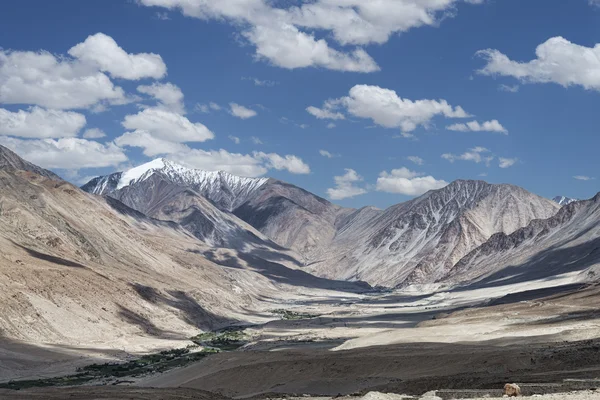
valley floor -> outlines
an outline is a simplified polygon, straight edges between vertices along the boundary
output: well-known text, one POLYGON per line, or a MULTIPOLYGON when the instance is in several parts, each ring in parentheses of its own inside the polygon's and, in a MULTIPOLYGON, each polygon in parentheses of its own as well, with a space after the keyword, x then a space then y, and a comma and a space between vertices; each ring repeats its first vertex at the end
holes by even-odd
MULTIPOLYGON (((208 398, 275 398, 281 394, 342 395, 372 391, 400 393, 416 396, 436 389, 501 389, 506 382, 534 383, 532 394, 591 389, 596 385, 596 381, 565 384, 565 379, 600 379, 600 308, 600 286, 580 284, 566 275, 562 281, 536 282, 520 285, 476 288, 466 291, 444 291, 418 295, 409 291, 359 295, 346 293, 331 296, 315 293, 282 302, 266 302, 263 311, 281 309, 283 318, 245 328, 250 343, 239 350, 210 355, 195 363, 162 373, 133 378, 120 386, 43 389, 47 397, 35 397, 36 391, 0 392, 0 398, 67 398, 77 399, 92 392, 98 399, 121 398, 175 399, 208 398)), ((95 352, 103 360, 120 358, 115 350, 89 349, 79 352, 75 349, 40 347, 3 341, 0 352, 5 367, 13 362, 22 366, 30 362, 31 370, 49 369, 51 375, 59 375, 99 360, 89 356, 95 352)), ((595 392, 573 395, 573 399, 599 398, 595 392)), ((181 347, 191 343, 182 340, 181 347)))

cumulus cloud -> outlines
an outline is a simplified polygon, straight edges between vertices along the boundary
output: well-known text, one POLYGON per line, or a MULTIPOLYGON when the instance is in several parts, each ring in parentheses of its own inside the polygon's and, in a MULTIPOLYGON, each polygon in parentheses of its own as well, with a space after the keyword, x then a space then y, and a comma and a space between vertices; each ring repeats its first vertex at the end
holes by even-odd
POLYGON ((232 135, 229 135, 228 138, 234 142, 236 144, 240 144, 241 140, 240 138, 232 135))
POLYGON ((134 54, 127 53, 109 36, 99 33, 88 37, 84 42, 76 45, 69 50, 67 55, 56 56, 46 51, 9 51, 0 49, 0 103, 11 104, 32 104, 54 109, 79 109, 90 108, 98 111, 105 110, 108 105, 119 105, 129 103, 137 98, 126 95, 122 88, 114 85, 108 75, 117 78, 135 80, 143 78, 162 78, 166 73, 166 66, 159 55, 146 53, 134 54))
POLYGON ((159 103, 157 108, 162 108, 175 113, 185 114, 184 99, 184 95, 179 87, 171 83, 160 83, 156 82, 151 85, 141 85, 136 88, 138 92, 151 96, 159 103))
POLYGON ((305 109, 308 113, 319 119, 325 119, 338 120, 345 119, 345 117, 342 113, 338 112, 332 110, 327 108, 327 106, 321 109, 313 106, 310 106, 305 109))
POLYGON ((334 154, 328 151, 324 150, 319 150, 319 154, 324 157, 329 158, 336 158, 341 156, 338 154, 334 154))
POLYGON ((115 139, 115 144, 121 147, 136 147, 143 148, 143 152, 146 156, 153 157, 162 154, 169 154, 187 151, 189 148, 184 144, 164 139, 153 135, 147 131, 141 130, 137 130, 132 132, 127 132, 115 139))
POLYGON ((78 44, 70 49, 67 53, 83 62, 97 66, 101 71, 109 73, 112 77, 133 80, 138 80, 144 78, 152 78, 159 79, 165 76, 167 69, 160 55, 149 53, 129 54, 119 46, 113 38, 102 33, 98 33, 89 37, 83 42, 78 44))
POLYGON ((212 102, 206 104, 202 103, 197 103, 194 108, 195 111, 203 113, 210 113, 212 111, 219 111, 223 108, 222 107, 216 103, 212 102))
POLYGON ((303 68, 312 66, 341 71, 362 72, 374 72, 379 70, 378 64, 362 49, 356 49, 347 53, 336 50, 330 47, 324 39, 317 39, 312 35, 301 31, 293 25, 285 23, 281 23, 273 26, 256 26, 244 33, 245 37, 256 46, 256 58, 267 60, 274 65, 289 69, 303 68))
POLYGON ((491 155, 486 155, 491 152, 487 148, 481 147, 476 147, 471 149, 470 149, 464 153, 459 155, 448 153, 443 154, 441 157, 451 162, 458 160, 467 161, 471 161, 477 163, 485 162, 487 166, 495 157, 491 155))
POLYGON ((57 109, 76 109, 89 108, 101 102, 121 104, 128 101, 123 89, 114 85, 108 76, 98 70, 82 64, 74 60, 59 58, 45 51, 33 52, 4 51, 0 49, 0 103, 11 104, 30 104, 57 109))
POLYGON ((516 158, 509 158, 499 157, 499 167, 502 168, 508 168, 514 165, 518 162, 518 159, 516 158))
POLYGON ((371 119, 377 125, 387 128, 399 128, 406 133, 413 131, 419 126, 429 126, 433 118, 437 116, 443 116, 447 118, 465 118, 470 116, 459 106, 453 107, 445 100, 420 100, 414 101, 407 99, 400 98, 395 91, 377 86, 365 85, 356 85, 350 90, 349 95, 341 98, 326 101, 322 110, 332 114, 337 108, 343 108, 350 114, 356 117, 371 119))
POLYGON ((426 174, 412 171, 405 167, 395 169, 390 172, 385 171, 381 172, 376 185, 376 190, 389 193, 401 194, 411 196, 418 196, 428 191, 443 188, 449 184, 443 180, 438 180, 431 176, 423 176, 426 174))
POLYGON ((0 143, 18 154, 25 159, 35 164, 45 168, 68 169, 95 168, 114 166, 127 161, 127 156, 123 152, 123 150, 113 143, 104 144, 94 141, 77 138, 45 139, 27 140, 0 136, 0 143))
POLYGON ((566 87, 577 85, 589 90, 600 90, 600 43, 592 47, 588 47, 575 44, 562 37, 553 37, 538 46, 536 50, 536 59, 526 62, 514 61, 498 50, 492 49, 481 50, 477 54, 483 58, 488 63, 478 71, 480 74, 496 76, 510 76, 518 79, 523 83, 548 83, 552 82, 566 87))
POLYGON ((327 127, 328 129, 332 129, 336 127, 336 124, 332 122, 328 124, 327 127))
POLYGON ((147 108, 135 114, 126 116, 122 123, 125 128, 133 131, 138 130, 147 132, 156 138, 179 143, 188 142, 203 142, 214 138, 214 134, 204 125, 200 123, 192 123, 189 119, 182 115, 158 108, 147 108))
POLYGON ((407 159, 415 164, 420 166, 424 164, 424 160, 420 157, 416 156, 408 156, 407 159))
POLYGON ((237 175, 251 177, 262 176, 272 169, 281 170, 286 170, 291 173, 298 174, 306 174, 310 172, 309 166, 302 161, 299 157, 292 155, 287 155, 283 156, 273 153, 254 152, 253 154, 248 154, 232 153, 223 149, 206 151, 204 150, 187 148, 186 150, 168 155, 168 158, 193 168, 197 168, 210 171, 222 170, 237 175))
POLYGON ((261 80, 257 78, 253 77, 242 77, 242 80, 248 80, 253 82, 255 86, 264 87, 272 87, 278 84, 278 82, 270 80, 261 80))
POLYGON ((106 137, 106 133, 102 130, 97 128, 90 128, 92 129, 88 129, 82 134, 83 138, 88 139, 97 139, 101 138, 106 137))
POLYGON ((481 123, 477 121, 472 121, 465 123, 459 123, 451 125, 445 128, 452 131, 456 131, 467 132, 469 131, 474 132, 496 132, 506 134, 509 132, 500 124, 498 120, 492 120, 481 123))
POLYGON ((296 174, 310 174, 310 167, 299 157, 292 155, 281 156, 275 153, 254 152, 253 154, 256 159, 264 161, 269 168, 280 170, 286 170, 291 173, 296 174))
POLYGON ((354 169, 345 169, 345 174, 343 175, 334 177, 335 187, 327 189, 327 194, 331 200, 340 200, 353 197, 367 193, 367 190, 357 185, 364 180, 354 169))
POLYGON ((574 179, 584 181, 588 181, 596 179, 594 177, 579 175, 576 176, 574 176, 574 179))
MULTIPOLYGON (((361 46, 385 43, 394 34, 422 26, 435 26, 462 0, 439 0, 433 1, 393 0, 368 1, 358 0, 319 0, 308 2, 273 2, 265 0, 224 0, 216 1, 194 0, 138 0, 141 5, 163 7, 169 9, 180 9, 184 15, 206 20, 213 19, 228 21, 242 29, 242 34, 256 49, 255 57, 266 60, 274 65, 286 68, 321 67, 340 71, 373 72, 380 68, 361 46), (336 50, 331 43, 308 32, 318 32, 343 46, 355 46, 347 51, 336 50)), ((468 3, 479 4, 483 0, 464 0, 468 3)))
POLYGON ((263 143, 260 138, 253 136, 250 138, 253 144, 258 145, 262 145, 263 143))
POLYGON ((253 110, 243 106, 236 103, 230 103, 230 111, 229 109, 230 114, 238 118, 243 119, 248 119, 256 116, 257 112, 253 110))
POLYGON ((249 177, 256 177, 261 176, 267 173, 268 169, 263 162, 252 155, 229 152, 223 149, 206 151, 201 149, 187 149, 186 151, 170 154, 168 158, 191 168, 195 168, 210 171, 224 171, 235 175, 249 177))
POLYGON ((500 84, 502 85, 499 85, 498 90, 511 93, 516 93, 519 91, 520 87, 519 85, 512 85, 512 86, 504 84, 500 84))
POLYGON ((75 137, 86 124, 86 119, 84 115, 74 112, 69 112, 57 110, 48 110, 35 106, 25 110, 20 110, 13 112, 0 108, 0 135, 15 136, 27 138, 48 138, 75 137))

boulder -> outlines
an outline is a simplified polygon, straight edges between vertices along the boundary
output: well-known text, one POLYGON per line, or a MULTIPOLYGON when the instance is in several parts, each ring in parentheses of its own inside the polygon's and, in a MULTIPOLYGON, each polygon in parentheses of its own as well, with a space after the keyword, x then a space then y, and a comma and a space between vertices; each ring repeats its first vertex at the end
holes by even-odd
POLYGON ((508 383, 504 385, 504 396, 511 397, 516 397, 521 396, 521 390, 519 386, 513 383, 512 384, 508 383))

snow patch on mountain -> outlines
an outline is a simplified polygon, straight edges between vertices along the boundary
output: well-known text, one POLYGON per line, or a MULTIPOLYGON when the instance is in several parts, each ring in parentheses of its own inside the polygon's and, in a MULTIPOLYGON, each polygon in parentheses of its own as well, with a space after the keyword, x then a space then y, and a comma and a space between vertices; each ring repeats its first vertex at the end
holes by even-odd
POLYGON ((578 201, 578 199, 571 198, 563 196, 557 196, 552 199, 552 200, 562 206, 570 204, 576 201, 578 201))
POLYGON ((161 157, 126 171, 95 178, 81 188, 86 191, 98 195, 112 195, 117 191, 144 181, 148 179, 155 174, 160 174, 174 184, 190 188, 200 193, 224 210, 231 211, 244 202, 252 194, 267 182, 269 178, 250 178, 237 176, 221 171, 207 171, 188 168, 161 157))

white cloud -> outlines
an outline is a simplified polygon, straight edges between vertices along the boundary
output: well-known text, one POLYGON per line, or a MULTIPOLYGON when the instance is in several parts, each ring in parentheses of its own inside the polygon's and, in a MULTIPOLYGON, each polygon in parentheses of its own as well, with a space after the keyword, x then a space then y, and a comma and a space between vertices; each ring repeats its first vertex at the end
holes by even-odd
POLYGON ((253 136, 250 138, 252 142, 256 145, 262 145, 263 143, 260 138, 253 136))
POLYGON ((88 64, 97 65, 100 70, 107 73, 116 78, 120 78, 132 80, 138 80, 144 78, 152 78, 159 79, 165 76, 167 69, 160 55, 149 53, 129 54, 119 46, 113 38, 102 33, 98 33, 89 37, 83 42, 78 44, 70 49, 68 53, 72 56, 88 64))
POLYGON ((310 174, 310 167, 299 157, 292 155, 281 156, 275 153, 254 152, 253 154, 256 159, 264 161, 268 167, 278 170, 286 170, 291 173, 296 174, 310 174))
POLYGON ((208 171, 224 171, 238 176, 255 177, 262 176, 268 172, 268 168, 264 165, 262 161, 249 154, 231 153, 223 149, 207 151, 199 149, 189 149, 186 151, 172 154, 168 156, 169 159, 187 166, 208 171))
POLYGON ((83 138, 88 139, 96 139, 106 137, 106 133, 100 129, 96 128, 90 128, 92 129, 88 129, 82 134, 83 138))
POLYGON ((508 134, 508 131, 500 124, 498 120, 493 120, 480 123, 477 121, 472 121, 465 123, 459 123, 451 125, 445 128, 452 131, 456 131, 467 132, 469 131, 474 132, 497 132, 505 134, 508 134))
POLYGON ((578 180, 587 181, 593 180, 596 178, 592 177, 580 175, 576 175, 578 176, 574 176, 574 179, 578 180))
POLYGON ((408 156, 407 159, 415 164, 420 166, 424 164, 424 160, 420 157, 416 156, 408 156))
POLYGON ((499 167, 502 168, 508 168, 512 166, 517 163, 518 159, 516 158, 507 158, 499 157, 499 167))
POLYGON ((338 154, 334 154, 328 151, 324 150, 319 150, 319 154, 324 157, 329 158, 336 158, 341 156, 338 154))
POLYGON ((478 72, 484 75, 493 75, 510 76, 518 79, 524 83, 556 83, 565 87, 576 85, 584 87, 585 89, 600 90, 600 43, 591 48, 575 44, 562 37, 553 37, 537 47, 536 52, 537 58, 528 62, 520 62, 511 60, 508 56, 495 49, 482 50, 477 53, 486 60, 487 64, 478 72))
POLYGON ((241 141, 240 138, 232 135, 229 135, 228 138, 234 142, 236 144, 240 144, 241 141))
POLYGON ((322 109, 312 106, 305 108, 308 113, 319 119, 323 119, 340 120, 345 119, 345 117, 342 113, 330 110, 326 106, 322 109))
POLYGON ((289 69, 303 68, 312 66, 341 71, 362 72, 374 72, 379 70, 378 64, 362 49, 356 49, 348 53, 335 50, 323 39, 317 39, 312 35, 301 31, 293 25, 285 23, 270 25, 258 25, 247 31, 243 35, 256 46, 256 58, 270 61, 273 65, 289 69))
POLYGON ((353 197, 367 193, 367 190, 356 185, 356 184, 365 180, 352 169, 345 169, 345 174, 341 176, 334 176, 335 187, 327 189, 327 193, 330 199, 335 200, 340 200, 353 197))
POLYGON ((253 77, 242 77, 242 80, 248 80, 253 82, 255 86, 264 87, 272 87, 278 84, 278 82, 269 80, 261 80, 257 78, 253 77))
POLYGON ((499 84, 498 90, 511 93, 516 93, 519 91, 520 87, 519 85, 515 85, 511 86, 505 84, 501 84, 500 86, 499 84))
POLYGON ((189 148, 184 144, 167 140, 157 137, 146 131, 142 130, 137 130, 133 132, 127 132, 115 139, 115 144, 121 147, 129 146, 130 147, 139 147, 144 149, 143 152, 146 156, 153 157, 162 154, 169 154, 187 151, 189 148))
POLYGON ((66 55, 54 55, 45 51, 10 51, 0 50, 0 103, 11 104, 31 104, 53 109, 78 109, 89 108, 98 112, 106 109, 108 105, 120 105, 129 103, 137 99, 126 95, 122 88, 115 86, 107 74, 113 77, 134 80, 147 77, 160 78, 166 74, 166 66, 159 55, 146 53, 136 54, 128 54, 109 36, 99 32, 71 48, 66 55))
MULTIPOLYGON (((435 26, 452 12, 461 0, 384 0, 374 1, 352 0, 319 0, 308 2, 275 2, 264 0, 223 0, 217 1, 195 0, 139 0, 140 4, 181 10, 184 15, 206 20, 212 19, 226 20, 243 29, 242 33, 256 48, 256 57, 265 59, 278 66, 286 68, 319 67, 346 71, 369 72, 378 70, 377 64, 361 47, 355 47, 345 52, 332 48, 329 43, 306 32, 317 32, 334 40, 343 46, 362 46, 375 43, 380 44, 387 42, 392 35, 422 26, 435 26)), ((483 0, 465 0, 466 3, 480 4, 483 0)))
POLYGON ((494 158, 494 156, 486 156, 486 154, 490 152, 487 148, 481 147, 477 147, 470 149, 461 155, 457 155, 449 153, 443 154, 441 157, 451 162, 458 160, 468 161, 472 161, 476 163, 484 162, 487 166, 494 158))
POLYGON ((230 103, 230 114, 238 118, 243 119, 248 119, 256 116, 257 112, 253 110, 243 106, 236 103, 230 103))
POLYGON ((336 124, 332 122, 328 124, 327 127, 328 129, 332 129, 336 127, 336 124))
POLYGON ((128 101, 122 88, 114 86, 108 76, 94 68, 73 60, 57 57, 45 51, 35 52, 4 51, 0 49, 0 103, 11 104, 32 104, 55 109, 78 109, 91 107, 101 102, 121 104, 128 101))
POLYGON ((592 6, 596 7, 600 7, 600 0, 588 0, 589 5, 592 6))
POLYGON ((47 139, 33 140, 25 140, 0 136, 0 143, 29 161, 44 168, 71 169, 75 170, 83 168, 95 168, 115 166, 123 162, 127 161, 127 157, 122 150, 113 143, 104 144, 94 141, 76 138, 47 139))
POLYGON ((222 170, 236 175, 252 177, 262 176, 267 173, 269 169, 286 170, 295 174, 305 174, 310 172, 310 168, 299 157, 292 155, 281 156, 277 154, 273 153, 268 154, 260 152, 256 152, 251 155, 247 154, 231 153, 223 149, 207 151, 199 149, 188 149, 181 152, 170 154, 168 158, 193 168, 197 168, 210 171, 222 170))
POLYGON ((453 107, 445 100, 420 100, 414 101, 400 98, 395 91, 376 86, 364 85, 356 85, 350 91, 348 96, 337 99, 329 100, 325 102, 324 110, 332 111, 337 107, 343 107, 353 116, 373 120, 377 125, 388 128, 400 128, 404 132, 411 132, 419 126, 427 127, 435 116, 443 116, 447 118, 465 118, 470 116, 459 106, 453 107))
POLYGON ((147 108, 135 114, 126 116, 122 123, 125 128, 131 130, 139 130, 147 132, 158 139, 181 143, 186 142, 203 142, 214 138, 214 134, 204 125, 200 123, 192 123, 189 119, 182 115, 158 108, 147 108))
POLYGON ((158 108, 162 108, 175 113, 185 114, 184 95, 179 87, 170 83, 160 83, 156 82, 151 85, 141 85, 136 88, 138 92, 149 95, 156 99, 159 103, 158 108))
POLYGON ((35 106, 25 110, 20 110, 13 112, 0 108, 0 135, 16 136, 27 138, 50 138, 71 137, 76 136, 79 132, 86 124, 86 119, 84 115, 74 112, 69 112, 57 110, 48 110, 35 106))
POLYGON ((438 180, 431 176, 423 176, 424 174, 412 171, 407 168, 403 167, 399 169, 395 169, 390 172, 385 171, 381 172, 376 185, 376 189, 383 192, 407 195, 410 196, 418 196, 428 191, 443 188, 449 184, 443 180, 438 180))

